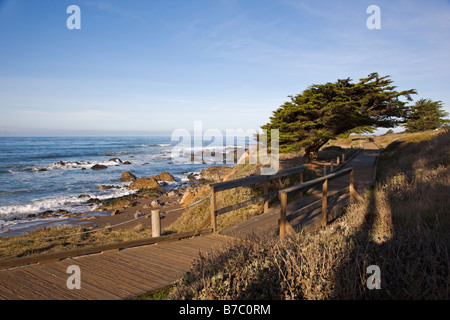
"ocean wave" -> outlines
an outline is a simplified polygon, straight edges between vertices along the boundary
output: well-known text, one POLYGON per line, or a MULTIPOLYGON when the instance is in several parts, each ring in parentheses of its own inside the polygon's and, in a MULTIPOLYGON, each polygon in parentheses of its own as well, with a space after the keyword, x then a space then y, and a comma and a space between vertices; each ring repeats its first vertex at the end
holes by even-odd
MULTIPOLYGON (((20 205, 16 205, 0 206, 0 220, 9 221, 16 219, 25 219, 30 215, 37 215, 45 211, 50 210, 55 211, 59 209, 66 210, 69 212, 82 212, 94 210, 97 206, 90 206, 87 202, 87 198, 80 198, 77 196, 62 196, 58 197, 35 200, 29 203, 20 205)), ((107 199, 123 196, 135 193, 136 191, 121 187, 122 188, 105 190, 101 193, 96 194, 94 193, 88 194, 90 198, 96 198, 101 201, 107 199)))
POLYGON ((37 172, 55 170, 61 170, 80 169, 84 168, 89 169, 96 165, 103 165, 108 167, 113 166, 119 166, 124 162, 118 158, 114 158, 116 159, 111 159, 103 161, 61 161, 54 163, 37 166, 30 168, 25 169, 25 171, 32 171, 37 172))

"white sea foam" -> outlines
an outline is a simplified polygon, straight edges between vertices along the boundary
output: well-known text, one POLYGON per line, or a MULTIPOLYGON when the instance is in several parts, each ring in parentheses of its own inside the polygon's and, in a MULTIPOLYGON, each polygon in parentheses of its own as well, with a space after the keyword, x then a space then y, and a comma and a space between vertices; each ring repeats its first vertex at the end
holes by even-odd
MULTIPOLYGON (((61 197, 56 197, 36 200, 24 205, 18 205, 0 206, 0 216, 3 221, 10 221, 16 219, 24 219, 29 215, 37 214, 49 210, 55 211, 61 209, 71 212, 81 212, 93 210, 98 206, 90 206, 87 202, 88 198, 79 198, 76 196, 59 196, 61 197)), ((110 189, 101 194, 89 194, 90 198, 97 198, 101 200, 128 195, 136 192, 135 191, 124 188, 118 189, 110 189)))

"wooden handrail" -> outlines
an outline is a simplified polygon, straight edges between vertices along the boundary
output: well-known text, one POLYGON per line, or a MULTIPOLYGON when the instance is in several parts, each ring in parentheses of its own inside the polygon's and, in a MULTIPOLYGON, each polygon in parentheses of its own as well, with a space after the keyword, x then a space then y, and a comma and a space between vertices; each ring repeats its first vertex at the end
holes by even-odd
POLYGON ((303 178, 304 166, 299 166, 280 171, 276 174, 272 175, 260 175, 247 177, 213 184, 210 185, 211 194, 210 205, 210 215, 202 225, 201 228, 205 228, 211 224, 213 231, 216 231, 217 227, 216 222, 216 216, 228 212, 239 209, 260 201, 265 201, 264 206, 264 211, 267 212, 269 200, 278 196, 278 192, 268 192, 268 182, 272 180, 279 179, 290 175, 300 173, 300 182, 303 182, 303 178), (216 192, 223 191, 235 188, 253 185, 263 183, 264 194, 242 202, 218 209, 216 207, 216 192))
POLYGON ((280 238, 284 239, 287 232, 291 234, 295 232, 291 225, 287 222, 286 217, 287 212, 288 196, 297 193, 305 191, 318 185, 322 184, 322 211, 321 224, 324 228, 327 225, 328 219, 327 203, 328 197, 328 182, 344 175, 349 174, 349 184, 350 204, 356 199, 361 200, 361 196, 356 191, 354 187, 354 168, 347 168, 347 169, 340 171, 303 183, 283 189, 279 191, 279 197, 281 202, 280 215, 280 238))
POLYGON ((293 186, 280 190, 279 193, 285 193, 289 195, 293 193, 298 193, 303 191, 307 191, 309 189, 318 185, 326 180, 332 180, 337 178, 348 173, 354 169, 352 168, 348 168, 341 171, 337 171, 328 175, 312 180, 293 186))
POLYGON ((233 180, 213 184, 209 185, 214 189, 215 192, 222 191, 239 187, 253 185, 280 178, 285 177, 292 174, 304 172, 304 166, 299 166, 280 171, 273 175, 261 175, 251 176, 233 180))

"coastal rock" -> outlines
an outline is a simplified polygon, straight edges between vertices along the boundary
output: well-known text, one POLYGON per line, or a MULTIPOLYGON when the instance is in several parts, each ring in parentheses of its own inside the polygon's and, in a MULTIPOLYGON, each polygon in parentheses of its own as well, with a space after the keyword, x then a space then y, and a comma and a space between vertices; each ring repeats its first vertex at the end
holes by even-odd
POLYGON ((90 204, 95 204, 93 205, 101 204, 101 201, 97 198, 92 198, 88 200, 87 203, 90 204))
POLYGON ((165 172, 161 172, 159 176, 161 181, 175 181, 175 178, 169 173, 165 172))
POLYGON ((55 215, 54 211, 50 210, 49 210, 42 212, 38 214, 40 218, 55 217, 55 215))
POLYGON ((132 190, 151 190, 164 191, 164 189, 159 185, 158 181, 154 178, 140 178, 130 184, 128 188, 132 190))
POLYGON ((91 169, 96 170, 100 170, 107 169, 108 167, 104 165, 96 164, 92 166, 91 169))
POLYGON ((137 180, 137 177, 133 174, 127 171, 123 171, 121 177, 119 180, 121 182, 133 182, 137 180))
POLYGON ((232 169, 232 167, 220 166, 212 166, 207 169, 203 169, 200 174, 200 175, 202 179, 214 182, 221 182, 227 173, 229 173, 232 169))
POLYGON ((193 200, 195 196, 192 192, 188 191, 186 191, 183 195, 179 202, 181 205, 185 207, 189 205, 193 200))
POLYGON ((114 216, 120 213, 120 211, 116 209, 111 212, 111 216, 114 216))
POLYGON ((158 201, 160 200, 155 200, 151 202, 151 207, 154 208, 159 208, 163 205, 158 201))
POLYGON ((130 165, 132 163, 128 161, 124 161, 122 164, 126 165, 130 165))
POLYGON ((108 160, 111 162, 122 163, 122 160, 118 158, 112 158, 108 160))
POLYGON ((178 197, 179 195, 177 192, 172 190, 173 191, 169 191, 167 194, 168 197, 178 197))
POLYGON ((92 196, 85 194, 81 194, 83 195, 80 195, 77 197, 81 199, 82 198, 89 198, 92 196))
POLYGON ((97 189, 102 190, 117 189, 121 188, 119 186, 109 185, 102 185, 97 189))
POLYGON ((174 177, 169 173, 165 172, 161 172, 160 174, 152 177, 158 181, 176 181, 174 177))
POLYGON ((196 176, 192 173, 190 173, 187 177, 189 181, 194 182, 198 181, 197 180, 196 176))

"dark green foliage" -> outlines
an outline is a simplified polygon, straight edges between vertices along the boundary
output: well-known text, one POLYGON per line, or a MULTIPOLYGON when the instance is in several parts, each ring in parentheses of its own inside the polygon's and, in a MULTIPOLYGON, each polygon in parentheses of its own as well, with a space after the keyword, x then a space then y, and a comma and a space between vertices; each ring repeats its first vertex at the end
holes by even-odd
POLYGON ((280 136, 280 152, 298 151, 303 149, 308 157, 315 154, 328 140, 333 139, 340 135, 358 132, 370 131, 377 127, 392 128, 404 122, 408 109, 405 102, 400 100, 401 96, 411 101, 410 95, 417 93, 413 89, 399 92, 395 91, 389 76, 381 77, 376 73, 372 73, 366 78, 360 79, 359 83, 352 83, 350 78, 338 80, 334 83, 329 83, 311 86, 301 94, 294 96, 290 96, 291 101, 287 102, 275 111, 269 122, 261 128, 267 130, 270 137, 270 129, 278 129, 280 136))
POLYGON ((449 120, 443 119, 449 114, 441 109, 444 107, 441 101, 433 101, 429 99, 421 99, 414 105, 416 106, 411 107, 410 113, 407 117, 407 121, 405 125, 407 132, 417 132, 429 130, 433 130, 438 128, 445 124, 450 122, 449 120))

